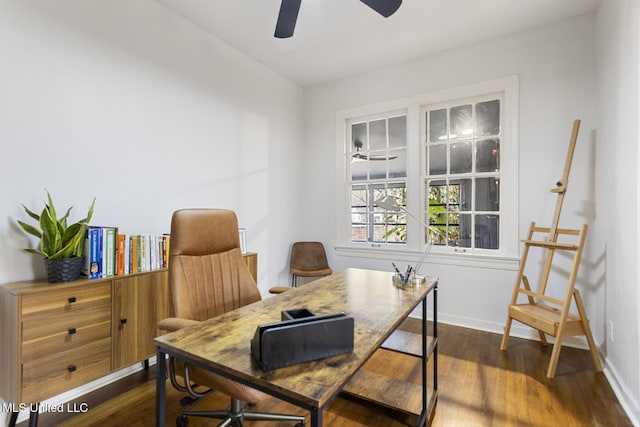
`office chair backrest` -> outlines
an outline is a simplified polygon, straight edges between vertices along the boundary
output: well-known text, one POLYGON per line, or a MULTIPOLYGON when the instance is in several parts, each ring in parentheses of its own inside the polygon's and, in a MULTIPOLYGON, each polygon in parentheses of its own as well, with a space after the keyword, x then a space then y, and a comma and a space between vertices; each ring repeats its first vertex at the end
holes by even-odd
POLYGON ((321 242, 295 242, 292 247, 290 259, 290 271, 301 276, 319 276, 331 274, 331 269, 328 263, 324 247, 321 242))
POLYGON ((244 261, 240 249, 237 219, 234 211, 219 209, 183 209, 173 213, 171 227, 169 274, 169 284, 172 295, 174 314, 177 317, 202 321, 261 299, 259 290, 244 261))

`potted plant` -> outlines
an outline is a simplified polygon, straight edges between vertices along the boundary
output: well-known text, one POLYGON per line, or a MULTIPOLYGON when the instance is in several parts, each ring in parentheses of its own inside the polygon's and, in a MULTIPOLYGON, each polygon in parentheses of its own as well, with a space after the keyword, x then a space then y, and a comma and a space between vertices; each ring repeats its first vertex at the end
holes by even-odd
POLYGON ((79 278, 84 262, 83 252, 86 228, 93 214, 95 197, 92 202, 86 217, 75 223, 68 225, 67 220, 71 211, 72 207, 68 208, 66 212, 62 217, 58 217, 51 196, 47 190, 48 201, 39 215, 22 205, 26 213, 37 222, 37 226, 33 226, 22 221, 17 221, 24 231, 40 239, 37 248, 25 248, 27 252, 44 256, 45 268, 50 283, 73 281, 79 278))

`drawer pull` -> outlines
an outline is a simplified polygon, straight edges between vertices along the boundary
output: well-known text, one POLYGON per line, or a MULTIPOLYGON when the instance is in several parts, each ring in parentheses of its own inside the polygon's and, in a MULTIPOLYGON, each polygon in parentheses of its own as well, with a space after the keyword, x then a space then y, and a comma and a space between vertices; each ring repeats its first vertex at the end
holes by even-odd
POLYGON ((120 323, 124 325, 125 324, 127 323, 127 319, 125 318, 121 319, 120 318, 120 323))
POLYGON ((76 297, 69 297, 68 300, 69 303, 75 303, 76 301, 76 297))
POLYGON ((75 334, 76 332, 76 328, 71 328, 69 329, 68 330, 68 334, 71 335, 75 334))
POLYGON ((67 369, 71 373, 75 371, 76 371, 77 367, 74 365, 69 365, 67 369))

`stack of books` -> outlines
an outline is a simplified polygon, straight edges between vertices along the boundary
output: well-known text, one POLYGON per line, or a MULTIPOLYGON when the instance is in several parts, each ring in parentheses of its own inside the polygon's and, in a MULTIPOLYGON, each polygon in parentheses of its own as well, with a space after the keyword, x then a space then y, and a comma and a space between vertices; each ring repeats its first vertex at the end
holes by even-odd
POLYGON ((158 235, 147 234, 139 235, 120 234, 117 227, 98 226, 87 226, 84 251, 85 259, 84 275, 91 279, 118 276, 134 273, 168 268, 170 235, 166 234, 158 235))

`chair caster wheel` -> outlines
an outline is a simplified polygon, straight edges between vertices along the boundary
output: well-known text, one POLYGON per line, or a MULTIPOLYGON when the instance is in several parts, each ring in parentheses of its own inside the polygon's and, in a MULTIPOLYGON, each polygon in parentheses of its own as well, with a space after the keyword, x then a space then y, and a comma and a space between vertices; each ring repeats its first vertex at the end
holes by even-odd
POLYGON ((305 422, 303 421, 304 422, 300 422, 296 424, 295 423, 295 427, 305 427, 305 422))
POLYGON ((185 415, 181 415, 177 417, 176 422, 176 427, 187 427, 188 423, 188 417, 185 415))

